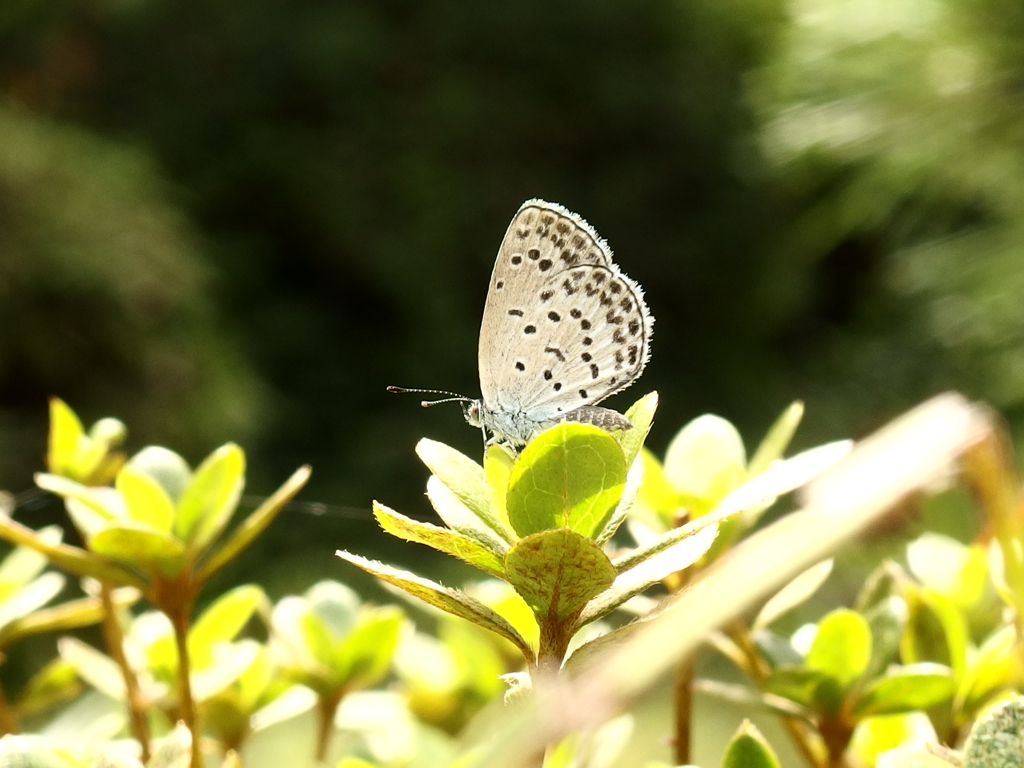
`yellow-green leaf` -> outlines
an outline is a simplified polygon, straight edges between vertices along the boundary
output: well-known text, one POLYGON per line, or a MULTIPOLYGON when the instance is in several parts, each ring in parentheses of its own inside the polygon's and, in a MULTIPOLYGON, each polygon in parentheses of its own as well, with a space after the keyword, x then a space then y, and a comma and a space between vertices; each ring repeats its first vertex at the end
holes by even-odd
POLYGON ((591 425, 563 422, 545 431, 529 443, 520 455, 512 471, 507 500, 510 523, 520 536, 566 527, 591 539, 603 529, 621 497, 626 477, 626 466, 621 447, 607 432, 591 425))

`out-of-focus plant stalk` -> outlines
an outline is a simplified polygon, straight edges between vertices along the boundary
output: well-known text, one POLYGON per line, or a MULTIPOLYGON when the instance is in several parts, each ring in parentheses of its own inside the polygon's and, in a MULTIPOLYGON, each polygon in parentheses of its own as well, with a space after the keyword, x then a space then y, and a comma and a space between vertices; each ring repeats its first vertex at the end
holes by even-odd
POLYGON ((130 729, 134 738, 138 741, 141 747, 141 762, 148 762, 150 755, 150 733, 146 702, 140 688, 136 674, 130 665, 124 651, 124 638, 117 614, 117 607, 113 597, 113 589, 109 583, 101 581, 100 594, 103 608, 102 629, 104 639, 108 652, 121 671, 125 687, 130 729))
MULTIPOLYGON (((742 653, 747 662, 746 669, 755 683, 761 687, 771 671, 767 661, 758 649, 745 622, 741 619, 735 619, 724 626, 724 631, 742 653)), ((814 768, 823 768, 831 763, 821 748, 815 741, 807 724, 795 716, 779 715, 794 745, 808 764, 814 768)))

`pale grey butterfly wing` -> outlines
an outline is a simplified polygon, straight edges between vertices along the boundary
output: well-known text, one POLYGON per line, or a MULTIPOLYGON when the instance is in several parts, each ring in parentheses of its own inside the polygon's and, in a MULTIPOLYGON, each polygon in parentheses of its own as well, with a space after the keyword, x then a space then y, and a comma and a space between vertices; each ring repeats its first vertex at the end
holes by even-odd
POLYGON ((612 261, 609 247, 583 219, 556 204, 531 199, 515 215, 502 242, 491 278, 480 334, 479 367, 482 394, 479 421, 495 433, 517 443, 525 442, 537 431, 567 417, 585 420, 579 411, 630 385, 641 373, 648 359, 652 322, 639 286, 621 273, 612 261))

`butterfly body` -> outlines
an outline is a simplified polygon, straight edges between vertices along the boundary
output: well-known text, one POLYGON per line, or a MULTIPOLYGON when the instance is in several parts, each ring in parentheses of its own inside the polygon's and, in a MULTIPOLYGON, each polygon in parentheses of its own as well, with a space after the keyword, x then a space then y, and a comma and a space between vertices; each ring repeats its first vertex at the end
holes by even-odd
POLYGON ((595 424, 606 429, 630 428, 629 421, 614 411, 595 404, 630 385, 642 372, 648 360, 652 321, 640 287, 617 269, 607 245, 583 219, 557 204, 530 199, 516 213, 501 244, 489 286, 481 328, 478 355, 482 397, 465 408, 467 421, 514 445, 523 445, 542 430, 566 420, 595 424))

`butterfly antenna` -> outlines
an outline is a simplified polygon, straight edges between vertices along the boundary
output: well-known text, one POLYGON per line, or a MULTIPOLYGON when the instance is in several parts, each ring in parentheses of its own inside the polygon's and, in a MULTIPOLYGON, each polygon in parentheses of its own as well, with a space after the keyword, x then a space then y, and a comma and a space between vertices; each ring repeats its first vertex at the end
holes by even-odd
POLYGON ((427 389, 407 388, 395 386, 388 386, 387 391, 394 393, 415 393, 444 395, 448 396, 443 399, 431 401, 422 401, 421 406, 426 407, 449 402, 472 402, 473 399, 453 392, 441 390, 427 389))

